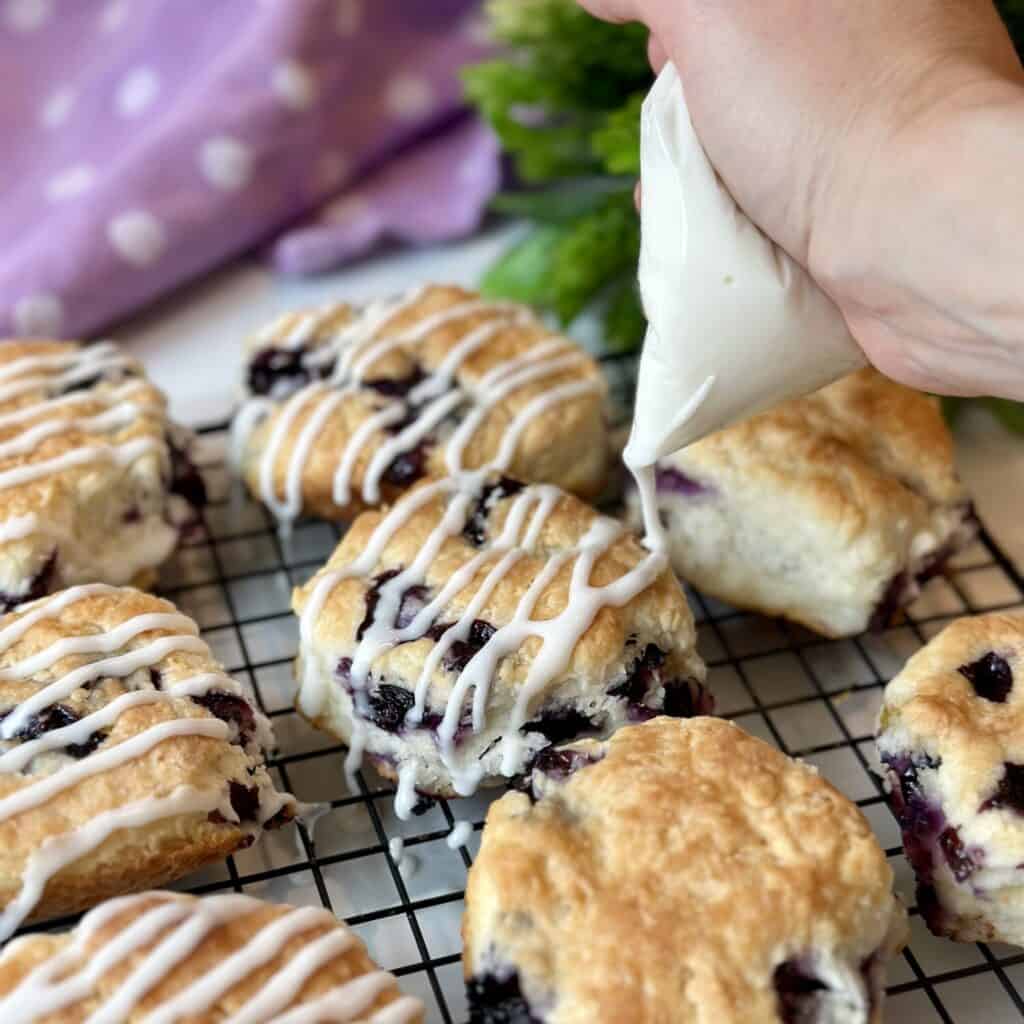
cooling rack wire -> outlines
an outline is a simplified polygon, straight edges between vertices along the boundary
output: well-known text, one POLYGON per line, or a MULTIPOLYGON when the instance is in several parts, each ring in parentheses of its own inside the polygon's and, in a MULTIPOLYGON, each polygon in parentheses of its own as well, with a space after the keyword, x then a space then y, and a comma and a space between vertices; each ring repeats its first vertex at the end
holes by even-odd
MULTIPOLYGON (((231 890, 294 905, 321 904, 348 921, 378 962, 401 977, 403 989, 425 1000, 428 1021, 462 1024, 467 1018, 460 963, 460 929, 466 873, 477 850, 487 806, 499 794, 486 792, 452 806, 442 800, 422 815, 402 823, 392 812, 393 785, 367 769, 358 775, 358 793, 348 792, 342 768, 344 748, 306 724, 293 707, 292 665, 299 633, 289 606, 292 587, 308 579, 331 553, 342 531, 329 523, 300 522, 286 542, 279 538, 267 512, 232 486, 225 468, 227 429, 221 424, 201 430, 197 457, 212 495, 202 530, 161 573, 161 592, 196 619, 215 654, 236 678, 248 679, 275 728, 279 748, 271 764, 280 784, 306 801, 327 801, 331 810, 316 824, 315 849, 305 828, 293 824, 223 862, 183 880, 176 888, 200 894, 231 890), (474 833, 465 848, 451 851, 444 842, 457 816, 473 821, 474 833), (400 870, 388 855, 388 839, 402 836, 407 854, 400 870)), ((871 736, 884 685, 909 656, 954 617, 986 611, 1024 608, 1024 580, 984 529, 978 541, 954 560, 948 576, 933 579, 897 627, 849 640, 827 641, 799 627, 735 611, 688 589, 718 713, 786 752, 812 763, 863 810, 893 865, 898 888, 911 903, 914 886, 894 821, 883 801, 871 736)), ((996 944, 959 944, 933 937, 913 909, 911 945, 890 967, 885 1020, 925 1024, 996 1024, 1024 1021, 1024 951, 996 944)), ((631 359, 606 360, 613 395, 625 408, 635 372, 631 359)), ((70 920, 45 923, 44 928, 66 927, 70 920)))

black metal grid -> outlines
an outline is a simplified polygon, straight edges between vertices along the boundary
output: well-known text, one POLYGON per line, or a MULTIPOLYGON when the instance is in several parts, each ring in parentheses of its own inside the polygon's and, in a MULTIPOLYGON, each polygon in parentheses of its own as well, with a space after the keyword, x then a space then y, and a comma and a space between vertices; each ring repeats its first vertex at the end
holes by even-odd
MULTIPOLYGON (((475 853, 491 792, 451 805, 441 802, 421 817, 400 823, 391 810, 394 787, 367 770, 359 775, 359 792, 348 793, 341 768, 345 749, 306 725, 293 709, 291 667, 298 640, 297 622, 289 608, 291 586, 304 582, 325 561, 342 531, 322 522, 299 522, 289 540, 282 543, 267 512, 230 484, 224 465, 225 428, 202 430, 198 458, 212 494, 202 535, 180 551, 162 575, 162 592, 198 621, 206 639, 232 675, 248 679, 276 731, 280 749, 271 764, 281 783, 303 800, 328 802, 331 810, 317 825, 315 846, 301 824, 268 835, 252 848, 183 881, 179 887, 198 894, 232 889, 283 902, 322 904, 350 922, 382 965, 402 977, 403 988, 426 1002, 429 1021, 462 1022, 466 1017, 461 977, 459 931, 465 875, 475 853), (451 852, 443 842, 457 816, 474 822, 473 838, 465 849, 451 852), (399 834, 419 868, 399 870, 388 855, 388 838, 399 834)), ((798 627, 734 611, 693 591, 689 595, 719 712, 786 752, 809 760, 863 809, 892 861, 899 889, 911 901, 914 883, 881 791, 871 731, 884 684, 913 652, 951 619, 963 614, 1024 607, 1024 579, 984 530, 977 544, 956 559, 947 578, 933 580, 899 627, 850 640, 828 641, 798 627)), ((1024 1020, 1024 953, 1009 947, 959 944, 931 937, 914 909, 911 945, 891 967, 886 1019, 965 1024, 1024 1020)), ((630 384, 625 374, 615 383, 628 395, 630 384)))

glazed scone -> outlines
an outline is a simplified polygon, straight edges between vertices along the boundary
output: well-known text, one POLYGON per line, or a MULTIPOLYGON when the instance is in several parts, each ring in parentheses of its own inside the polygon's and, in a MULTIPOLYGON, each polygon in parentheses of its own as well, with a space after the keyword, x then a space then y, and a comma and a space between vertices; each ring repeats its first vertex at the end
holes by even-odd
POLYGON ((487 466, 528 481, 553 483, 584 497, 595 497, 605 486, 610 450, 604 408, 606 386, 594 359, 568 338, 551 333, 525 306, 485 301, 458 287, 419 287, 399 299, 358 308, 343 304, 283 317, 250 342, 246 382, 252 397, 234 421, 235 461, 250 490, 286 524, 302 512, 334 520, 349 520, 360 511, 389 501, 422 477, 487 466))
POLYGON ((182 531, 195 524, 197 507, 206 501, 202 480, 188 456, 189 437, 168 420, 164 395, 147 380, 139 363, 108 342, 85 346, 69 341, 4 341, 0 343, 0 611, 74 583, 96 581, 147 586, 155 582, 157 568, 173 551, 182 531))
POLYGON ((416 1024, 424 1019, 422 1002, 401 994, 395 978, 375 965, 361 940, 331 913, 320 908, 276 905, 235 893, 201 898, 168 892, 149 892, 112 900, 89 912, 71 933, 27 935, 10 943, 0 956, 0 1018, 7 1024, 81 1024, 85 1021, 117 1021, 127 1024, 261 1024, 318 1024, 332 1020, 368 1024, 416 1024))
POLYGON ((301 619, 297 706, 313 723, 349 743, 353 765, 365 751, 386 775, 399 778, 399 813, 409 809, 416 793, 460 796, 525 772, 540 751, 552 744, 590 734, 606 736, 623 724, 662 713, 684 716, 708 712, 712 703, 702 684, 705 669, 695 650, 695 628, 685 597, 661 554, 648 553, 625 527, 551 485, 524 485, 509 478, 477 474, 420 483, 388 510, 360 515, 322 570, 294 593, 293 607, 301 619))
POLYGON ((585 740, 544 756, 534 769, 529 793, 509 793, 490 806, 480 850, 469 872, 463 928, 464 964, 473 1024, 589 1024, 594 1021, 629 1021, 633 1024, 797 1024, 879 1024, 886 963, 906 942, 906 915, 892 891, 893 873, 860 811, 811 769, 720 719, 698 718, 682 721, 662 717, 620 730, 607 742, 585 740))
MULTIPOLYGON (((656 473, 659 508, 667 529, 672 563, 678 574, 700 590, 737 607, 792 619, 825 636, 846 636, 889 622, 897 611, 917 596, 921 583, 939 571, 947 558, 971 540, 977 528, 971 505, 954 469, 952 440, 936 401, 866 368, 812 395, 792 401, 713 435, 658 463, 656 473)), ((638 495, 633 490, 626 496, 631 520, 640 522, 638 495)))
POLYGON ((264 828, 275 827, 295 816, 295 799, 276 790, 264 761, 273 741, 268 720, 257 710, 248 692, 223 672, 192 621, 163 600, 133 589, 90 583, 53 594, 0 619, 0 942, 25 920, 81 910, 111 896, 163 884, 251 843, 264 828))
POLYGON ((902 829, 905 852, 917 876, 917 903, 932 932, 963 941, 1002 941, 1024 946, 1024 681, 1024 631, 1023 615, 990 614, 954 621, 908 661, 903 671, 886 686, 877 739, 891 806, 902 829))

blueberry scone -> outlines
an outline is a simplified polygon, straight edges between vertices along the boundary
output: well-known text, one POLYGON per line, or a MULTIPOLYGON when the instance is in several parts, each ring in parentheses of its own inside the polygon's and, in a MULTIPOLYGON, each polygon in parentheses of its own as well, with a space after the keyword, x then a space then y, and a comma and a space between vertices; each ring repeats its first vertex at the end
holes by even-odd
POLYGON ((0 1018, 7 1024, 69 1024, 86 1021, 118 1021, 127 1024, 262 1024, 319 1024, 330 1021, 370 1024, 416 1024, 424 1019, 422 1002, 401 994, 394 976, 376 967, 359 938, 329 912, 320 908, 276 905, 235 893, 202 898, 167 892, 148 892, 111 900, 88 913, 71 933, 27 935, 10 943, 0 956, 0 1018))
POLYGON ((917 903, 932 932, 963 941, 1004 941, 1024 946, 1024 683, 1024 622, 1022 615, 993 614, 955 621, 910 659, 901 673, 886 686, 876 745, 885 768, 890 804, 901 827, 905 852, 917 878, 917 903))
MULTIPOLYGON (((741 608, 787 617, 827 636, 853 635, 872 625, 883 626, 919 593, 920 585, 942 568, 944 562, 974 536, 976 525, 970 503, 954 469, 952 440, 936 401, 866 369, 817 392, 719 432, 658 463, 656 473, 658 504, 667 530, 672 564, 678 573, 706 593, 741 608)), ((627 495, 631 519, 641 520, 636 492, 627 495)))
POLYGON ((905 943, 906 915, 892 891, 893 875, 883 854, 859 810, 803 762, 794 761, 722 719, 700 718, 682 721, 661 717, 620 731, 607 741, 583 740, 541 755, 524 792, 509 793, 490 806, 478 855, 469 873, 463 929, 465 970, 473 1024, 582 1024, 589 1021, 674 1022, 681 1024, 794 1024, 815 1021, 879 1024, 886 962, 905 943))
POLYGON ((172 552, 182 532, 196 522, 197 508, 206 500, 202 480, 188 456, 189 436, 168 421, 164 396, 146 378, 140 365, 109 342, 86 346, 68 341, 5 341, 0 344, 0 612, 69 584, 98 580, 147 586, 155 581, 157 568, 172 552))
POLYGON ((684 595, 661 553, 647 552, 627 529, 552 485, 524 485, 507 477, 479 474, 421 482, 387 511, 366 512, 357 519, 323 569, 294 594, 293 607, 301 618, 298 707, 312 722, 349 743, 352 765, 366 752, 384 774, 399 779, 399 814, 416 795, 466 795, 478 786, 522 774, 545 747, 584 735, 607 736, 622 724, 662 714, 685 716, 708 712, 712 701, 702 686, 704 667, 695 651, 695 629, 684 595))
POLYGON ((113 895, 168 882, 251 843, 263 831, 291 819, 297 809, 293 797, 277 792, 264 762, 272 740, 269 722, 257 711, 248 692, 223 672, 192 621, 167 602, 133 589, 88 583, 23 606, 0 621, 0 941, 27 919, 80 910, 113 895))
POLYGON ((554 483, 587 498, 596 496, 604 486, 609 463, 609 442, 604 410, 605 385, 595 361, 569 338, 551 333, 525 306, 485 301, 458 287, 420 287, 398 299, 358 308, 343 304, 281 318, 251 342, 246 385, 252 397, 240 410, 234 426, 235 460, 250 489, 286 524, 302 512, 342 520, 392 499, 420 478, 486 467, 531 481, 554 483))

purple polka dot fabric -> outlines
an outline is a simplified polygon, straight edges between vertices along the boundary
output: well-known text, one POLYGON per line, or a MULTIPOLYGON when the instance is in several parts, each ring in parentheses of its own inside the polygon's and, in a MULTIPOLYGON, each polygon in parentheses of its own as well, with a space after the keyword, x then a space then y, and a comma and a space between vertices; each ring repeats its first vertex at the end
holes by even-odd
POLYGON ((285 273, 317 273, 363 255, 384 240, 418 244, 454 238, 475 228, 500 176, 496 140, 464 111, 457 69, 486 53, 476 0, 87 0, 0 0, 0 133, 3 163, 0 203, 0 335, 85 337, 175 287, 262 244, 274 266, 285 273))

